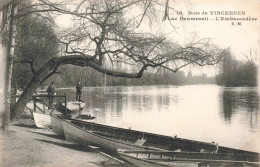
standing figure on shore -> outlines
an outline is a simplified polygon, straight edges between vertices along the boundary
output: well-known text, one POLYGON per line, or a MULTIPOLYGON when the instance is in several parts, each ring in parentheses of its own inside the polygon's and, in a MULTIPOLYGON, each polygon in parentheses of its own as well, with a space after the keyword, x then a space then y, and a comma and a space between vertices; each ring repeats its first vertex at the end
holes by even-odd
POLYGON ((76 101, 79 101, 80 103, 81 99, 82 87, 82 86, 80 82, 80 80, 76 86, 76 101))
POLYGON ((50 86, 47 88, 47 92, 49 97, 49 108, 48 106, 49 110, 53 105, 54 97, 53 97, 55 94, 54 82, 52 81, 50 86))

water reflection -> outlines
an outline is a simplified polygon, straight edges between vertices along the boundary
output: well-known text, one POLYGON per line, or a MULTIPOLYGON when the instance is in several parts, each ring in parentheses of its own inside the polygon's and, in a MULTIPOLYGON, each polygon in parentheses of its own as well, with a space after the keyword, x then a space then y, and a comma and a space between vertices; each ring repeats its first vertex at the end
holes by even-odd
MULTIPOLYGON (((260 143, 259 137, 257 137, 260 132, 260 126, 258 121, 259 113, 259 96, 256 88, 226 88, 213 85, 196 85, 192 86, 136 86, 129 87, 83 88, 82 99, 87 103, 82 113, 90 114, 96 117, 96 122, 125 128, 129 128, 172 136, 178 135, 180 137, 208 142, 215 141, 225 146, 237 148, 243 148, 240 143, 251 142, 250 138, 256 138, 257 143, 260 143)), ((75 89, 66 90, 69 101, 75 99, 75 89)), ((254 146, 250 148, 245 143, 247 150, 256 150, 254 146)), ((61 90, 57 93, 64 93, 64 90, 61 90)))
POLYGON ((221 114, 224 119, 227 123, 231 124, 233 122, 231 122, 234 116, 235 118, 237 113, 238 114, 242 115, 243 121, 248 123, 250 127, 249 129, 251 130, 255 130, 256 129, 258 125, 258 121, 259 101, 259 96, 257 92, 256 88, 223 88, 223 91, 220 98, 222 100, 223 108, 221 114))

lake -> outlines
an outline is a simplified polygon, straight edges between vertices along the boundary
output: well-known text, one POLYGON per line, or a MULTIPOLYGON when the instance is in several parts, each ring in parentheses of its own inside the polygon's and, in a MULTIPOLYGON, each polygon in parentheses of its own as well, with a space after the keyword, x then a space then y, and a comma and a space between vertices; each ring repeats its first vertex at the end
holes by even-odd
MULTIPOLYGON (((106 87, 83 87, 82 100, 86 102, 83 112, 85 114, 90 114, 96 117, 96 122, 108 125, 155 133, 183 138, 208 142, 216 141, 220 145, 260 152, 260 148, 257 146, 260 142, 259 103, 259 96, 256 88, 248 87, 224 87, 213 85, 190 85, 186 86, 150 86, 106 87)), ((58 90, 57 93, 62 95, 65 91, 69 102, 75 99, 75 88, 72 89, 58 90)))

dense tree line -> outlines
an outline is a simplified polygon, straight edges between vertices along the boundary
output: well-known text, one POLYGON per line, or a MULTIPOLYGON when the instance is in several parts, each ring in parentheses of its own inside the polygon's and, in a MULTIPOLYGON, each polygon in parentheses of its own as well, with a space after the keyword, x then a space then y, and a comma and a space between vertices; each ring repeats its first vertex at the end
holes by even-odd
MULTIPOLYGON (((226 51, 224 59, 220 67, 220 73, 217 77, 217 84, 221 85, 230 86, 256 86, 257 84, 257 66, 253 60, 252 59, 248 59, 245 61, 240 61, 235 59, 232 55, 230 51, 226 51)), ((250 57, 253 55, 250 55, 246 57, 250 57)))
MULTIPOLYGON (((142 78, 132 78, 134 79, 126 78, 121 78, 115 77, 100 73, 93 69, 88 67, 79 67, 71 65, 66 65, 59 68, 59 72, 51 77, 45 82, 41 84, 41 89, 45 89, 53 80, 56 86, 61 88, 62 87, 70 87, 74 86, 79 81, 85 86, 93 87, 112 86, 134 86, 157 85, 177 85, 200 84, 216 84, 215 77, 209 77, 203 73, 200 75, 193 75, 191 70, 187 75, 182 71, 179 71, 175 73, 166 70, 152 71, 148 71, 143 74, 142 78)), ((19 89, 23 89, 28 83, 33 74, 30 69, 30 65, 27 63, 23 63, 19 62, 14 65, 15 72, 13 80, 15 85, 19 89)))
POLYGON ((135 79, 123 78, 119 78, 100 73, 88 67, 76 67, 71 65, 67 65, 60 68, 61 74, 54 75, 45 82, 43 86, 45 88, 53 81, 55 82, 57 87, 69 87, 74 86, 79 81, 85 86, 95 87, 110 86, 133 86, 156 85, 175 85, 198 84, 215 84, 215 77, 209 77, 205 74, 197 75, 193 75, 190 70, 187 76, 183 71, 179 71, 175 73, 164 70, 160 70, 156 72, 152 71, 148 71, 144 73, 142 78, 135 79))
POLYGON ((185 78, 184 83, 187 84, 216 84, 216 77, 214 76, 209 77, 204 73, 203 73, 200 75, 192 75, 192 73, 190 70, 185 78))

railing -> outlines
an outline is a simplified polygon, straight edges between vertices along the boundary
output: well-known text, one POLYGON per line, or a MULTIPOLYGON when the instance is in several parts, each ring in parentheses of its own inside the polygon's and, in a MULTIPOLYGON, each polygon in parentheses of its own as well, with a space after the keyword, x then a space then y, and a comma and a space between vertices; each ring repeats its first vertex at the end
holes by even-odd
POLYGON ((33 110, 27 106, 24 107, 27 108, 30 112, 32 116, 33 114, 33 110))
MULTIPOLYGON (((65 110, 66 110, 67 110, 67 106, 66 93, 63 95, 34 95, 32 96, 33 104, 33 111, 36 112, 36 109, 39 109, 41 112, 46 113, 46 107, 52 110, 51 113, 55 108, 55 104, 63 104, 63 102, 65 106, 65 110), (36 104, 42 104, 43 106, 43 108, 40 107, 36 104), (54 103, 50 104, 50 100, 54 101, 52 102, 54 103)), ((66 112, 68 111, 66 111, 64 111, 66 112)))
MULTIPOLYGON (((30 107, 26 105, 25 108, 29 110, 32 115, 34 114, 32 113, 37 111, 35 110, 38 110, 43 113, 46 113, 46 108, 52 109, 51 110, 52 113, 55 108, 56 110, 55 104, 64 104, 65 108, 64 106, 65 113, 67 113, 67 104, 66 93, 63 95, 46 95, 48 94, 33 95, 31 99, 28 101, 30 102, 32 101, 33 102, 33 106, 30 107), (53 104, 51 107, 49 101, 52 97, 53 103, 53 104), (42 107, 39 107, 39 104, 42 104, 42 107)), ((20 97, 19 95, 13 94, 12 98, 13 97, 15 99, 20 97)), ((15 103, 16 99, 13 103, 14 105, 15 103)))

